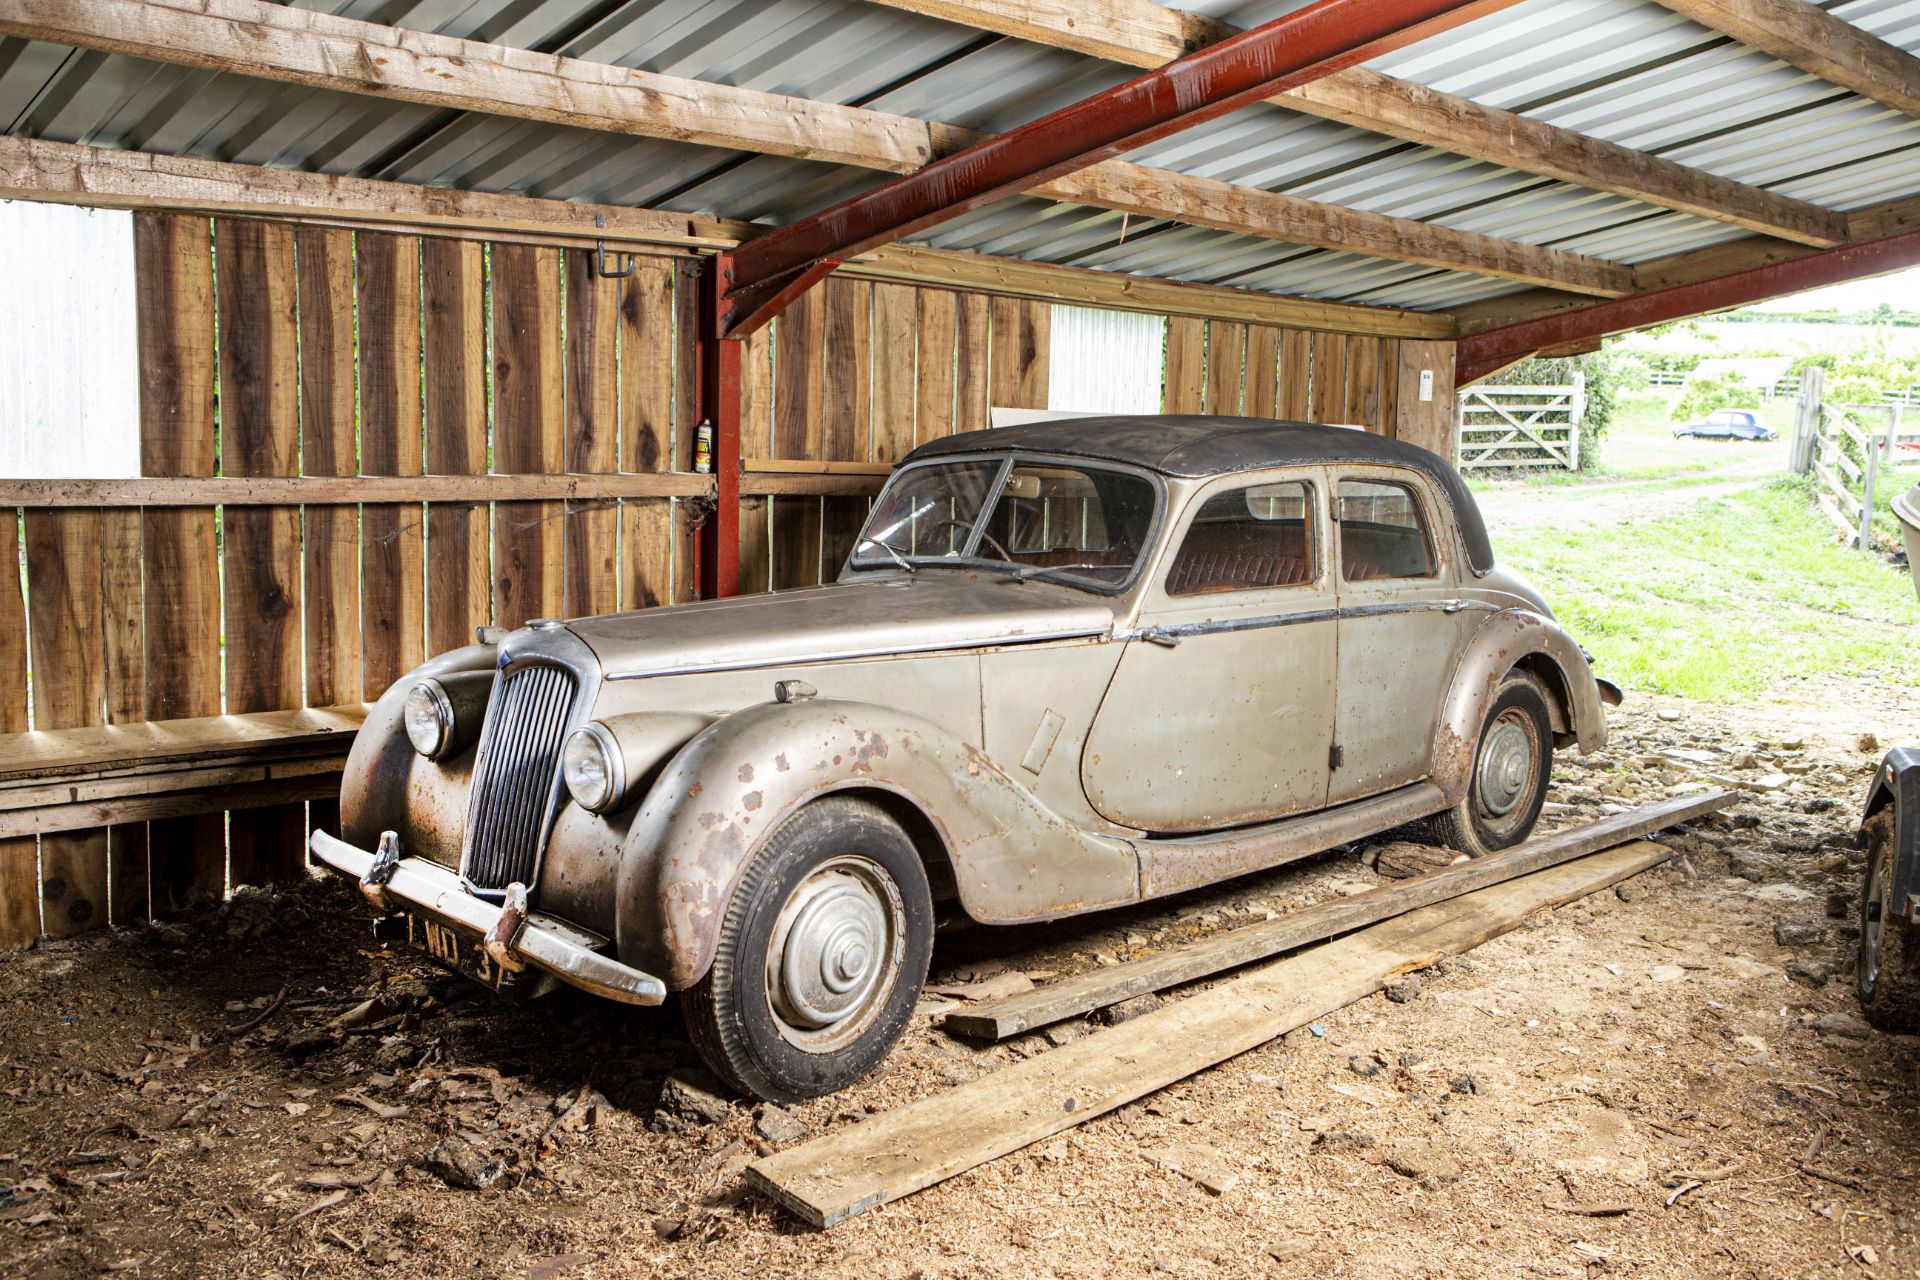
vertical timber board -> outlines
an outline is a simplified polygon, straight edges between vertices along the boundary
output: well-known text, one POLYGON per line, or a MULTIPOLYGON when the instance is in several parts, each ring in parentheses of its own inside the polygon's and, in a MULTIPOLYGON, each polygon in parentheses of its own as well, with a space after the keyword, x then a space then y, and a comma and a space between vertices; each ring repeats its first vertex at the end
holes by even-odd
MULTIPOLYGON (((741 388, 741 455, 744 460, 774 457, 773 414, 775 396, 774 335, 780 323, 760 327, 743 340, 741 388)), ((744 496, 739 499, 738 562, 737 588, 740 594, 753 594, 771 590, 769 499, 758 496, 744 496)))
MULTIPOLYGON (((826 360, 829 307, 824 289, 809 289, 781 314, 774 338, 773 456, 781 459, 818 460, 823 456, 826 400, 826 360)), ((764 548, 766 581, 774 591, 818 583, 819 499, 812 497, 774 499, 742 509, 743 558, 749 538, 753 539, 752 571, 762 573, 761 553, 764 548)))
MULTIPOLYGON (((298 474, 300 457, 295 251, 292 229, 284 223, 222 219, 215 226, 219 326, 221 470, 233 477, 283 477, 298 474)), ((300 511, 295 507, 227 507, 223 513, 227 711, 238 714, 303 706, 300 511)), ((233 884, 262 884, 291 877, 304 866, 306 805, 300 803, 232 813, 228 820, 229 878, 233 884)))
POLYGON ((962 293, 957 296, 957 317, 956 386, 954 430, 958 432, 986 429, 989 425, 989 300, 984 294, 962 293))
POLYGON ((1378 432, 1390 436, 1397 436, 1399 339, 1387 338, 1381 340, 1379 379, 1378 432))
MULTIPOLYGON (((27 628, 20 574, 19 518, 14 507, 0 508, 0 564, 7 568, 0 576, 0 733, 18 733, 27 731, 27 628)), ((39 883, 36 842, 32 837, 0 839, 0 953, 31 944, 39 934, 39 883)))
POLYGON ((948 290, 925 288, 917 290, 917 320, 918 344, 915 421, 915 444, 923 443, 955 433, 956 349, 958 316, 956 295, 948 290))
POLYGON ((1350 421, 1347 412, 1348 366, 1348 335, 1320 332, 1314 335, 1313 364, 1310 394, 1309 417, 1312 422, 1324 424, 1338 424, 1350 421))
MULTIPOLYGON (((106 693, 105 720, 112 725, 145 719, 145 647, 143 627, 141 511, 133 508, 102 510, 102 619, 106 693)), ((145 822, 109 827, 110 897, 112 924, 129 925, 149 918, 148 832, 145 822)))
POLYGON ((1279 366, 1281 331, 1274 326, 1251 324, 1247 331, 1243 411, 1249 417, 1274 418, 1278 415, 1279 395, 1279 366))
MULTIPOLYGON (((139 213, 134 218, 137 332, 140 384, 141 473, 145 476, 212 476, 215 462, 215 308, 211 222, 194 215, 139 213)), ((145 508, 142 517, 141 537, 143 589, 142 595, 144 718, 160 720, 221 714, 221 598, 215 512, 202 508, 145 508)), ((219 815, 148 823, 150 894, 154 914, 175 913, 197 900, 222 897, 226 884, 225 822, 219 815)))
MULTIPOLYGON (((422 435, 419 261, 418 237, 365 231, 356 234, 362 474, 416 476, 422 473, 422 435)), ((422 507, 418 504, 367 504, 362 507, 363 696, 373 700, 424 658, 424 537, 422 507)))
POLYGON ((1239 416, 1242 411, 1242 388, 1247 362, 1247 325, 1242 322, 1208 321, 1204 412, 1211 415, 1239 416))
MULTIPOLYGON (((610 475, 616 471, 618 434, 618 385, 617 381, 618 283, 598 274, 595 253, 582 249, 565 250, 567 323, 566 328, 563 470, 576 474, 610 475)), ((607 614, 618 609, 618 512, 611 501, 591 500, 565 503, 563 616, 607 614)))
POLYGON ((822 459, 836 461, 867 461, 870 456, 872 436, 871 408, 872 364, 870 343, 873 286, 868 281, 830 276, 821 288, 825 314, 822 374, 823 388, 822 459))
POLYGON ((1204 366, 1206 321, 1191 317, 1170 317, 1167 325, 1163 401, 1163 413, 1188 414, 1201 412, 1204 404, 1204 366))
MULTIPOLYGON (((700 414, 698 348, 701 319, 699 304, 701 263, 691 259, 676 259, 673 265, 672 311, 673 395, 673 455, 676 459, 675 470, 692 472, 700 414)), ((688 501, 671 500, 669 529, 672 594, 669 602, 685 602, 698 598, 694 550, 696 510, 688 501)))
MULTIPOLYGON (((649 474, 673 469, 673 422, 675 379, 674 264, 651 258, 638 258, 632 275, 622 281, 619 308, 620 470, 649 474)), ((671 602, 673 595, 673 537, 675 510, 670 499, 624 499, 620 505, 621 531, 620 608, 647 608, 671 602)))
POLYGON ((763 496, 741 496, 740 501, 738 545, 739 562, 737 588, 741 595, 762 593, 773 589, 771 551, 770 498, 763 496))
POLYGON ((1280 340, 1280 366, 1277 403, 1278 416, 1285 421, 1309 422, 1311 391, 1313 347, 1311 332, 1293 329, 1282 329, 1280 340))
POLYGON ((821 575, 823 581, 833 581, 849 557, 871 507, 871 499, 865 496, 831 496, 823 499, 820 542, 821 575))
POLYGON ((873 461, 894 465, 913 450, 916 443, 918 290, 910 285, 874 284, 873 289, 872 381, 873 461))
POLYGON ((815 495, 775 497, 766 518, 770 526, 772 551, 771 574, 773 589, 780 590, 817 585, 821 578, 822 499, 815 495))
POLYGON ((1399 343, 1396 400, 1396 437, 1432 451, 1450 462, 1457 461, 1459 444, 1455 415, 1455 347, 1452 342, 1403 339, 1399 343), (1429 400, 1421 400, 1423 373, 1432 375, 1428 383, 1429 400))
MULTIPOLYGON (((487 389, 485 263, 483 246, 475 242, 428 236, 422 243, 425 470, 427 474, 482 475, 487 473, 487 389)), ((492 586, 488 509, 485 503, 430 503, 427 508, 427 550, 425 576, 427 652, 437 654, 474 642, 476 630, 492 621, 492 586)))
MULTIPOLYGON (((102 535, 101 512, 83 509, 27 510, 25 517, 35 729, 53 730, 96 726, 104 720, 105 676, 99 549, 102 535)), ((40 912, 46 936, 66 937, 107 923, 109 838, 106 828, 44 835, 40 840, 40 912)), ((4 566, 12 573, 18 561, 4 566)))
POLYGON ((996 296, 991 299, 990 395, 994 406, 1040 409, 1048 408, 1051 304, 1028 299, 996 296))
POLYGON ((1347 341, 1347 369, 1348 379, 1345 421, 1365 426, 1370 432, 1391 434, 1391 430, 1380 418, 1380 373, 1381 339, 1367 335, 1351 335, 1347 341))
MULTIPOLYGON (((494 471, 509 474, 555 474, 562 469, 563 454, 560 250, 536 246, 496 243, 492 247, 493 361, 495 396, 494 471)), ((514 629, 535 618, 559 616, 563 610, 563 502, 516 501, 494 504, 494 616, 499 625, 514 629)))
MULTIPOLYGON (((354 338, 355 279, 351 231, 303 226, 295 231, 300 369, 301 471, 313 476, 353 476, 357 470, 357 407, 354 338)), ((310 506, 304 510, 303 545, 305 576, 305 699, 310 707, 362 702, 363 662, 360 593, 359 510, 353 506, 310 506)), ((338 801, 316 798, 307 804, 310 827, 339 835, 338 801)))

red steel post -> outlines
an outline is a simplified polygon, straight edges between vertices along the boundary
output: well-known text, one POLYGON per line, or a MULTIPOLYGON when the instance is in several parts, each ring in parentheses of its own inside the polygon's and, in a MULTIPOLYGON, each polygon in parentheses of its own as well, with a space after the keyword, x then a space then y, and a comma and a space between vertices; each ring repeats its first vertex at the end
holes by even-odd
POLYGON ((741 378, 744 341, 721 336, 717 320, 718 294, 716 262, 709 259, 701 273, 700 332, 695 340, 700 407, 699 421, 712 425, 712 455, 715 480, 714 507, 697 540, 698 590, 703 600, 735 596, 739 578, 741 445, 741 378))

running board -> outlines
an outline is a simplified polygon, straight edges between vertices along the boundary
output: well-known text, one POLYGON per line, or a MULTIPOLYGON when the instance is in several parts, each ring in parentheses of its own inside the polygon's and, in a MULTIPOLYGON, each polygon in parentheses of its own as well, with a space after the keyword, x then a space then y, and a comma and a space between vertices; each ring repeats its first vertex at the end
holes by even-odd
POLYGON ((1272 823, 1197 836, 1158 839, 1136 838, 1133 842, 1140 861, 1141 900, 1151 899, 1231 879, 1334 848, 1444 810, 1450 805, 1444 793, 1430 782, 1421 782, 1367 799, 1272 823))

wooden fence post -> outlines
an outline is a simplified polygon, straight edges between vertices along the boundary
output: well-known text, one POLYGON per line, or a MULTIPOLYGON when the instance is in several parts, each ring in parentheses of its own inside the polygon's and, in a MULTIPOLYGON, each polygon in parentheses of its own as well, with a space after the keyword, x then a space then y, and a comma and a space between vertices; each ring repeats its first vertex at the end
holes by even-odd
POLYGON ((1866 437, 1866 446, 1863 450, 1863 493, 1860 509, 1859 522, 1854 544, 1859 550, 1871 550, 1871 527, 1877 474, 1880 456, 1886 437, 1877 437, 1869 432, 1866 437))
POLYGON ((1806 475, 1811 470, 1813 448, 1817 434, 1823 391, 1824 369, 1818 366, 1808 366, 1802 370, 1801 381, 1797 399, 1794 432, 1790 451, 1789 466, 1793 474, 1806 475))

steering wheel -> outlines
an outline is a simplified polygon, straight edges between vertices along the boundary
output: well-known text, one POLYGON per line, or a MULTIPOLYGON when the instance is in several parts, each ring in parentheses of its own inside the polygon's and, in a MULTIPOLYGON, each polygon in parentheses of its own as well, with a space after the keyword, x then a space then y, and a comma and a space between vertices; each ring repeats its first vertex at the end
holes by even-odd
MULTIPOLYGON (((982 542, 988 545, 1001 559, 1010 563, 1016 563, 1015 559, 1003 545, 982 527, 978 532, 982 542)), ((952 518, 936 518, 930 522, 933 528, 954 527, 970 533, 975 529, 972 524, 952 518)))

